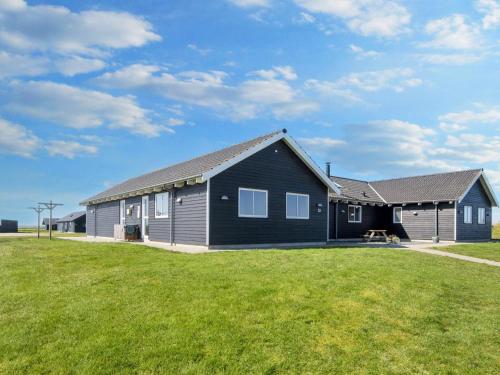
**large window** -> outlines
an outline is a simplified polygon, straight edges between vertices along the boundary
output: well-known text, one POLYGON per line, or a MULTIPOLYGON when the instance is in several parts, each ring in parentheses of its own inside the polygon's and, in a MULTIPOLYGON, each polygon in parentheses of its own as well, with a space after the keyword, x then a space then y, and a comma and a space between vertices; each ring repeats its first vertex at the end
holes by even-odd
POLYGON ((286 219, 309 219, 309 195, 303 194, 290 193, 286 193, 286 219))
POLYGON ((243 188, 239 188, 238 213, 239 217, 266 218, 268 217, 268 193, 266 190, 262 190, 243 188))
POLYGON ((400 224, 402 223, 402 207, 394 207, 393 210, 393 223, 400 224))
POLYGON ((362 221, 362 207, 360 206, 349 205, 348 208, 348 222, 351 223, 361 223, 362 221))
POLYGON ((125 200, 121 200, 120 203, 119 209, 120 211, 119 213, 120 217, 120 225, 125 225, 125 200))
POLYGON ((478 224, 485 224, 485 208, 478 208, 478 224))
POLYGON ((155 218, 168 218, 169 206, 169 192, 165 192, 163 193, 159 193, 155 195, 155 218))
POLYGON ((464 206, 464 223, 469 224, 473 223, 472 222, 472 206, 464 206))

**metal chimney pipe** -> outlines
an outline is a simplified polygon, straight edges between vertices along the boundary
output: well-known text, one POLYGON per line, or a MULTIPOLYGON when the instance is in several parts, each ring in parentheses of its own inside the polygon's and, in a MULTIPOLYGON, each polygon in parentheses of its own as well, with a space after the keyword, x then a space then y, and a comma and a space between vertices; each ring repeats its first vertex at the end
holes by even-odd
POLYGON ((327 162, 325 163, 326 165, 326 174, 329 179, 331 176, 331 162, 327 162))

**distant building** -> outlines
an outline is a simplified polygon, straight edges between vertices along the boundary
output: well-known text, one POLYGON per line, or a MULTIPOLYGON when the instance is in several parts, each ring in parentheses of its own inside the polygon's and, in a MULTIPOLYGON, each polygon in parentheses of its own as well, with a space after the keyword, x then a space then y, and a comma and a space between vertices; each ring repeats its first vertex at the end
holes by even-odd
POLYGON ((74 212, 62 218, 57 221, 57 230, 60 232, 83 233, 87 232, 86 231, 86 211, 77 211, 79 212, 74 212))
POLYGON ((50 222, 52 222, 52 230, 57 230, 57 220, 58 222, 59 218, 54 218, 50 219, 48 218, 44 218, 42 224, 44 226, 46 230, 49 230, 50 222))
POLYGON ((17 233, 18 231, 18 222, 15 220, 1 220, 0 223, 0 233, 17 233))

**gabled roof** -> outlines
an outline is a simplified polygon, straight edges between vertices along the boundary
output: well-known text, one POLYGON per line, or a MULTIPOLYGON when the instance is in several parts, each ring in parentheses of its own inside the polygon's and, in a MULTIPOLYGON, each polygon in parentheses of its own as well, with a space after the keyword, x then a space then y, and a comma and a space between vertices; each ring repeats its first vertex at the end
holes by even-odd
POLYGON ((121 199, 126 195, 139 195, 152 189, 165 189, 166 185, 178 182, 191 180, 195 183, 205 182, 212 177, 270 145, 282 139, 322 182, 329 187, 331 191, 338 191, 337 187, 288 134, 285 128, 253 139, 242 143, 177 164, 148 173, 125 181, 105 191, 87 199, 80 204, 85 205, 107 200, 121 199))
MULTIPOLYGON (((49 225, 50 219, 50 218, 44 218, 42 222, 42 225, 49 225)), ((60 218, 53 218, 51 219, 52 221, 52 225, 56 224, 59 219, 60 218)))
POLYGON ((74 212, 70 214, 65 216, 57 221, 59 222, 57 223, 66 222, 71 222, 76 220, 86 215, 86 211, 77 211, 79 212, 74 212))
POLYGON ((370 182, 334 176, 332 176, 331 179, 340 186, 341 194, 331 194, 332 197, 341 198, 356 201, 363 202, 384 203, 384 202, 374 189, 371 187, 370 182))
POLYGON ((452 172, 406 177, 368 182, 334 177, 333 180, 342 186, 342 192, 339 196, 331 195, 332 197, 342 199, 362 201, 369 201, 374 203, 383 202, 391 204, 406 203, 433 202, 438 201, 461 201, 472 187, 476 181, 480 181, 493 206, 498 206, 498 201, 482 169, 474 169, 452 172), (362 191, 368 192, 369 187, 378 197, 364 197, 362 191))

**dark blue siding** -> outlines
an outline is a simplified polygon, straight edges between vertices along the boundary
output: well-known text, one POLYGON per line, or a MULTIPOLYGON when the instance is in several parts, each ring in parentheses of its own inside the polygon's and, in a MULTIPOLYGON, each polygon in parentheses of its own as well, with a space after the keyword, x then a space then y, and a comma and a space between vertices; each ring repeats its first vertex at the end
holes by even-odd
POLYGON ((490 240, 492 236, 492 211, 491 204, 479 180, 478 180, 457 207, 457 241, 479 241, 490 240), (472 224, 464 224, 464 206, 472 206, 472 224), (485 224, 478 224, 478 208, 485 208, 486 213, 485 224))
POLYGON ((235 245, 310 242, 325 242, 327 238, 327 212, 328 208, 327 188, 292 151, 282 140, 269 146, 212 178, 210 182, 210 245, 235 245), (238 187, 268 190, 268 218, 238 218, 238 187), (310 220, 305 220, 286 219, 286 192, 310 194, 310 220), (229 196, 229 200, 220 200, 221 195, 229 196))

